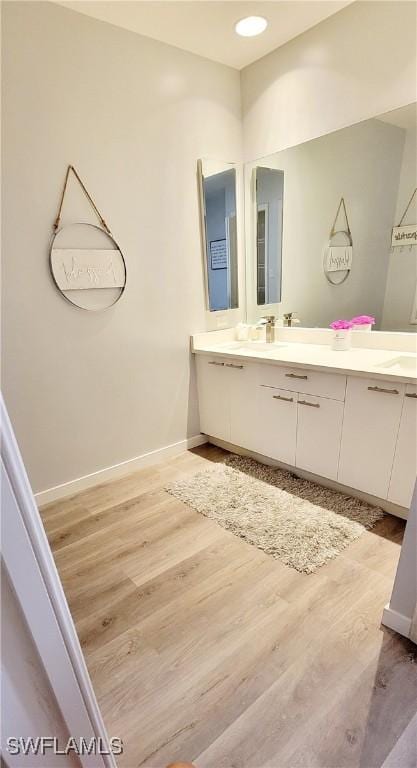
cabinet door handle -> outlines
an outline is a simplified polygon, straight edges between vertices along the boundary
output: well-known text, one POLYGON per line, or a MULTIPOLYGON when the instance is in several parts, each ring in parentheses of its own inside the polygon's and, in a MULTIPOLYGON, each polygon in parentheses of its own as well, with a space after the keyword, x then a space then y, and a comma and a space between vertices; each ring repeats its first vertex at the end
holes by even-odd
POLYGON ((391 389, 383 388, 376 386, 368 386, 368 390, 371 391, 382 393, 392 394, 397 395, 400 393, 397 389, 391 389))
POLYGON ((242 365, 238 365, 230 363, 225 366, 228 367, 238 369, 242 369, 245 367, 242 365))
POLYGON ((289 373, 285 374, 285 376, 290 378, 307 380, 309 376, 305 375, 299 375, 292 373, 289 373))
POLYGON ((219 366, 224 366, 224 362, 213 361, 209 361, 209 364, 219 366))
POLYGON ((411 398, 417 398, 417 393, 406 393, 405 396, 411 398))
POLYGON ((312 407, 319 408, 320 408, 320 404, 318 403, 313 403, 306 401, 302 400, 298 400, 298 404, 312 407))
POLYGON ((292 397, 286 397, 279 395, 273 395, 273 399, 282 400, 288 402, 293 402, 294 398, 292 397))

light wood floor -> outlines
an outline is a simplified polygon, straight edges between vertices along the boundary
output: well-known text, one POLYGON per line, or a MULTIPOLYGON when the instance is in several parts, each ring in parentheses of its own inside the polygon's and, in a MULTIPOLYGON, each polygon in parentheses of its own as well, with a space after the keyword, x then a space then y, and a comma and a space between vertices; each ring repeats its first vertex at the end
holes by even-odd
POLYGON ((185 476, 222 459, 225 453, 212 446, 205 446, 169 461, 45 507, 42 514, 109 734, 124 738, 125 753, 117 762, 123 767, 150 766, 159 768, 176 759, 193 760, 199 768, 379 768, 415 714, 417 698, 416 647, 380 626, 382 610, 390 596, 404 525, 399 519, 388 516, 348 548, 342 555, 312 575, 303 575, 281 564, 171 497, 163 490, 166 482, 185 476))

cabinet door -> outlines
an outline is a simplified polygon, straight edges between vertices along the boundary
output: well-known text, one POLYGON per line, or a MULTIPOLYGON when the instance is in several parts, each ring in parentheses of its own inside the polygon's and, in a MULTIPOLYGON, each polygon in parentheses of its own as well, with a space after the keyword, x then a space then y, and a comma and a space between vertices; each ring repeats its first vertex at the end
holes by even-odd
POLYGON ((226 362, 227 373, 229 382, 230 400, 230 439, 233 444, 249 449, 253 449, 257 430, 256 398, 257 390, 257 365, 235 362, 226 362))
POLYGON ((399 505, 409 509, 416 479, 417 469, 417 389, 415 385, 407 384, 406 388, 401 417, 388 496, 389 500, 399 505))
POLYGON ((286 390, 281 390, 269 387, 258 386, 257 404, 258 412, 256 440, 254 450, 261 454, 293 466, 295 465, 296 432, 297 418, 297 393, 286 390))
POLYGON ((389 482, 393 464, 395 447, 400 421, 405 385, 390 381, 375 380, 356 377, 348 377, 338 477, 339 482, 381 498, 387 499, 389 482))
POLYGON ((296 456, 296 466, 321 476, 336 480, 337 476, 341 438, 344 404, 340 401, 299 394, 298 399, 298 410, 296 456))
POLYGON ((200 420, 200 431, 206 434, 230 442, 230 399, 228 370, 225 366, 225 361, 218 358, 212 358, 197 355, 197 373, 200 420))

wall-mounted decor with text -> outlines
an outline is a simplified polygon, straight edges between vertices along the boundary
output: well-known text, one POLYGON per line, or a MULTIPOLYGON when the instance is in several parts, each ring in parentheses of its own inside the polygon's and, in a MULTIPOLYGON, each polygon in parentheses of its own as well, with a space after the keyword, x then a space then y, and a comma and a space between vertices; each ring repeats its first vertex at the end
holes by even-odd
POLYGON ((391 243, 392 249, 400 246, 401 250, 408 247, 411 250, 413 246, 417 246, 417 224, 405 224, 403 223, 413 201, 417 194, 417 187, 413 192, 398 225, 392 229, 392 241, 391 243))
POLYGON ((330 233, 328 245, 325 251, 323 262, 324 273, 329 283, 333 285, 339 285, 346 281, 352 267, 353 255, 353 246, 351 233, 344 198, 342 197, 340 201, 330 233), (343 224, 338 224, 338 220, 341 213, 343 214, 344 220, 343 224))
POLYGON ((126 268, 123 255, 110 230, 74 167, 69 165, 67 171, 57 217, 54 223, 54 233, 50 249, 50 268, 56 286, 66 300, 74 305, 85 310, 96 311, 110 307, 118 301, 123 293, 126 283, 126 268), (87 199, 99 219, 100 225, 82 222, 76 222, 60 227, 61 212, 71 171, 73 173, 87 199))

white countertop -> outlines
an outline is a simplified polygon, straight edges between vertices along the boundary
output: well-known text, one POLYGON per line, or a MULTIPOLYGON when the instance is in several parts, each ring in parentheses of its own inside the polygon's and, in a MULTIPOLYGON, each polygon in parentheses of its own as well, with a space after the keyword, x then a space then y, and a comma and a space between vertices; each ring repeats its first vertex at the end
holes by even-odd
POLYGON ((343 374, 354 374, 375 378, 413 383, 417 382, 417 355, 413 353, 379 349, 353 348, 348 351, 332 351, 329 345, 321 344, 286 342, 277 342, 270 345, 263 342, 218 341, 207 338, 212 334, 198 334, 192 338, 192 352, 199 354, 206 354, 270 364, 280 363, 298 367, 308 367, 343 374))

